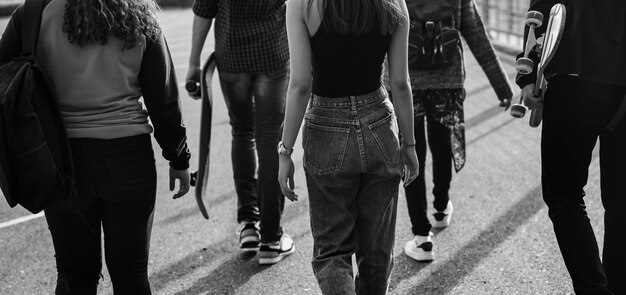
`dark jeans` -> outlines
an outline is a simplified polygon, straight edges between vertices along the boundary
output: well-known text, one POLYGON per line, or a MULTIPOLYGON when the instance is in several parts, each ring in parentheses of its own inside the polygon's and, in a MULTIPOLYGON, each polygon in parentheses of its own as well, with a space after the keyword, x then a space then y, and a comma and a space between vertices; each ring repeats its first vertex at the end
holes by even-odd
POLYGON ((323 294, 386 294, 388 281, 393 265, 393 248, 397 207, 397 195, 403 166, 400 161, 400 152, 395 114, 383 87, 377 91, 367 95, 337 98, 324 98, 315 96, 305 116, 305 123, 303 131, 304 163, 309 199, 311 229, 314 241, 312 268, 323 294), (358 273, 354 280, 351 256, 356 253, 358 273))
POLYGON ((284 208, 284 199, 277 180, 278 170, 278 161, 277 146, 281 136, 285 105, 285 99, 288 80, 288 72, 286 68, 270 74, 259 74, 219 72, 221 86, 229 113, 230 121, 232 128, 232 148, 231 153, 235 185, 238 198, 238 222, 247 221, 260 221, 260 228, 261 240, 265 242, 279 240, 282 235, 282 229, 280 225, 281 216, 284 208), (257 155, 258 157, 258 182, 255 175, 257 171, 257 155))
POLYGON ((70 139, 77 181, 77 197, 70 202, 62 201, 53 204, 44 210, 54 245, 58 276, 56 290, 56 294, 96 294, 102 266, 101 243, 101 227, 104 232, 104 244, 106 263, 112 282, 114 294, 151 294, 147 271, 149 246, 156 192, 156 174, 154 157, 149 134, 131 137, 107 140, 91 139, 70 139))
MULTIPOLYGON (((433 184, 434 206, 439 212, 445 210, 449 197, 448 193, 452 176, 452 154, 449 129, 430 117, 426 116, 427 126, 428 142, 432 155, 433 184)), ((427 198, 425 178, 425 167, 427 151, 424 118, 416 118, 414 131, 416 143, 416 150, 419 162, 419 175, 410 185, 405 188, 405 192, 409 214, 412 226, 412 233, 415 235, 427 236, 432 227, 427 217, 427 198)))
POLYGON ((626 234, 624 230, 626 223, 626 122, 624 118, 614 131, 608 131, 605 127, 616 111, 626 92, 626 87, 594 83, 570 76, 556 76, 550 80, 545 100, 541 147, 542 159, 542 187, 543 197, 549 209, 549 215, 553 223, 555 234, 566 266, 572 279, 575 292, 579 294, 610 294, 607 289, 615 294, 626 294, 626 234), (604 220, 605 228, 603 258, 601 262, 595 236, 585 209, 584 190, 588 177, 588 168, 592 159, 592 152, 599 136, 600 142, 601 199, 605 210, 604 220))

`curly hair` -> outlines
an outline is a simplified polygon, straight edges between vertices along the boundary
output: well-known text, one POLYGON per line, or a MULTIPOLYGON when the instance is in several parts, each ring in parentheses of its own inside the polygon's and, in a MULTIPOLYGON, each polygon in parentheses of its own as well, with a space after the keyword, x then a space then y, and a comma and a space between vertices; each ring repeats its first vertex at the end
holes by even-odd
POLYGON ((63 27, 63 32, 68 34, 68 40, 82 47, 91 43, 102 45, 106 44, 111 35, 125 42, 122 50, 132 48, 139 44, 145 38, 154 42, 160 37, 161 31, 156 18, 159 8, 154 0, 66 0, 63 27))

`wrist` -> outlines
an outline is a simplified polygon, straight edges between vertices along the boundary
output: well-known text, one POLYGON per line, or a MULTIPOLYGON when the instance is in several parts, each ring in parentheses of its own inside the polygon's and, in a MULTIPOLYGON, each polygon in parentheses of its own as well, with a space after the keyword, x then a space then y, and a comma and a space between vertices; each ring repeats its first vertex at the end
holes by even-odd
POLYGON ((290 157, 293 152, 293 147, 288 147, 282 142, 284 141, 280 141, 278 144, 277 151, 278 149, 278 154, 282 156, 290 157))

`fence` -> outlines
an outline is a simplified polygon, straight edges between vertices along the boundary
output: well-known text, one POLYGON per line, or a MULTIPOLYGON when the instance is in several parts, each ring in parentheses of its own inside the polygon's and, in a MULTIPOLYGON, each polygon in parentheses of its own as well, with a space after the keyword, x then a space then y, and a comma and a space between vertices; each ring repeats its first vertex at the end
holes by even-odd
POLYGON ((506 46, 521 50, 523 41, 522 42, 525 18, 528 8, 530 0, 476 0, 480 13, 492 39, 496 42, 506 46))

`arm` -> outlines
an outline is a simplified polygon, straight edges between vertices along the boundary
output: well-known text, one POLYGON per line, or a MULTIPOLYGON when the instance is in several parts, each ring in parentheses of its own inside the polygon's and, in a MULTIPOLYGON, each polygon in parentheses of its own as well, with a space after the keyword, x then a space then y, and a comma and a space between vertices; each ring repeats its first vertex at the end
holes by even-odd
POLYGON ((12 58, 16 56, 20 53, 22 49, 21 30, 21 25, 23 14, 23 4, 13 12, 12 16, 7 25, 0 41, 0 65, 3 65, 9 62, 12 58))
POLYGON ((462 0, 461 11, 461 16, 460 31, 467 43, 470 49, 486 75, 495 91, 500 101, 509 103, 513 95, 510 82, 497 56, 489 38, 481 18, 479 14, 474 0, 462 0))
MULTIPOLYGON (((290 79, 287 94, 285 118, 283 126, 282 140, 285 147, 289 148, 293 148, 300 128, 311 92, 312 85, 311 62, 311 48, 308 30, 304 20, 304 15, 305 7, 300 0, 291 0, 287 2, 287 10, 286 15, 290 57, 290 79)), ((284 195, 293 201, 298 199, 293 190, 294 185, 293 176, 293 162, 289 156, 280 155, 279 158, 279 184, 284 195)))
POLYGON ((405 1, 398 1, 405 17, 397 26, 392 35, 389 49, 387 54, 389 71, 389 81, 394 100, 393 103, 400 130, 403 137, 402 152, 403 160, 406 167, 405 172, 404 185, 407 186, 418 174, 418 164, 415 149, 413 106, 412 93, 409 80, 408 67, 408 39, 409 29, 408 12, 405 1))
POLYGON ((185 194, 189 189, 189 176, 188 172, 190 153, 186 141, 186 128, 182 120, 177 81, 174 69, 165 38, 161 36, 156 42, 148 42, 142 62, 139 78, 144 101, 154 128, 154 134, 155 138, 163 150, 162 156, 170 162, 170 190, 173 190, 173 180, 180 179, 180 189, 174 197, 179 197, 185 194))
POLYGON ((217 12, 217 1, 205 1, 195 0, 193 7, 194 17, 192 27, 192 38, 188 69, 186 81, 193 81, 199 84, 201 72, 201 53, 208 34, 212 25, 213 19, 217 12))

